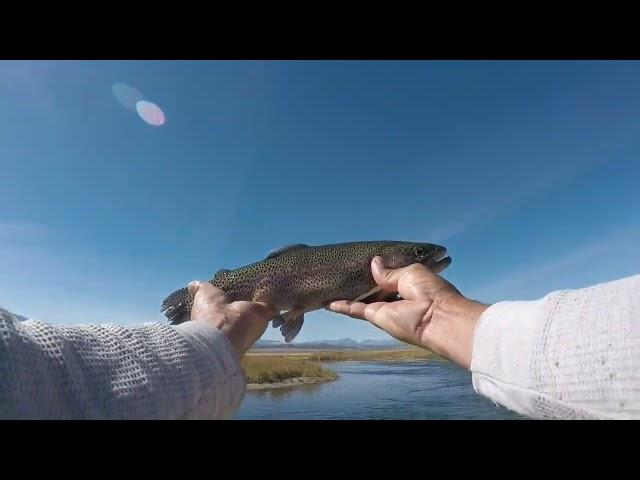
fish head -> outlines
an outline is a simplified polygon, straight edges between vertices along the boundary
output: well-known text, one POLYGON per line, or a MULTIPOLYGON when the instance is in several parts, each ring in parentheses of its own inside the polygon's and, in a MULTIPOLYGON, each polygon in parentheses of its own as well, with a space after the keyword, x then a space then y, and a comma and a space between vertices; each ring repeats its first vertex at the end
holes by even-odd
POLYGON ((451 262, 451 258, 446 256, 447 250, 444 246, 428 243, 400 242, 394 242, 385 247, 381 255, 386 265, 391 268, 400 268, 417 263, 422 264, 430 268, 436 266, 438 272, 444 270, 451 262))

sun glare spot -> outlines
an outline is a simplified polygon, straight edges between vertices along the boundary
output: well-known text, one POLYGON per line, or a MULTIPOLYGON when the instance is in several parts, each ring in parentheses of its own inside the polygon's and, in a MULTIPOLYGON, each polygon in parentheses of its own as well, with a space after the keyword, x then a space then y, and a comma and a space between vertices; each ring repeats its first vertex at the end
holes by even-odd
POLYGON ((137 102, 136 109, 140 117, 147 123, 154 126, 162 126, 165 122, 165 116, 159 106, 149 101, 142 100, 137 102))

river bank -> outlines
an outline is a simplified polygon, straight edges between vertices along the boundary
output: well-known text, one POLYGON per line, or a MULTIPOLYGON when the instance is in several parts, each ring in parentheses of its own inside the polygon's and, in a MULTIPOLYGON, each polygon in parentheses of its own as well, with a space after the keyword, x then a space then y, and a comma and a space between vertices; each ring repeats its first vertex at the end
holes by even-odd
POLYGON ((327 382, 333 381, 337 379, 337 376, 333 378, 325 377, 327 378, 317 377, 294 377, 279 382, 269 383, 249 383, 247 386, 247 390, 262 390, 284 388, 327 382))

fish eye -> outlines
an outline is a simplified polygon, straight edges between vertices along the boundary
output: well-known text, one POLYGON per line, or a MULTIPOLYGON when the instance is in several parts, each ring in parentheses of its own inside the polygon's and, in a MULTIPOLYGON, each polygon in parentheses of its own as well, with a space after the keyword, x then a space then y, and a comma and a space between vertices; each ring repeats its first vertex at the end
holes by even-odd
POLYGON ((416 256, 421 257, 426 256, 427 252, 426 251, 423 247, 417 247, 414 250, 414 254, 415 252, 416 256))

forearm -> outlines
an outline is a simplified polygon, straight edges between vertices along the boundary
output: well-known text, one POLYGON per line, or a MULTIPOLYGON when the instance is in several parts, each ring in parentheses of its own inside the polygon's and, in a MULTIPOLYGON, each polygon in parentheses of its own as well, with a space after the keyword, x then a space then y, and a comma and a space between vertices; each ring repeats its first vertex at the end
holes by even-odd
POLYGON ((226 338, 220 331, 201 322, 188 322, 183 326, 150 325, 137 327, 105 326, 55 327, 37 321, 15 322, 0 312, 0 326, 3 334, 0 339, 1 383, 0 414, 8 418, 73 418, 124 419, 225 418, 231 416, 241 401, 246 384, 237 357, 226 338))
POLYGON ((475 390, 498 403, 522 414, 535 418, 639 418, 640 412, 640 276, 583 289, 555 292, 537 301, 525 302, 501 302, 490 307, 479 317, 474 334, 471 368, 475 390))

